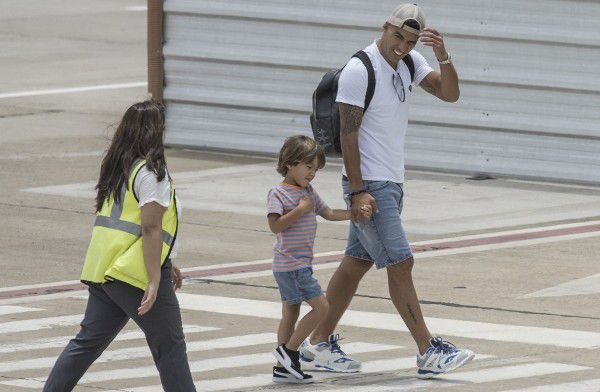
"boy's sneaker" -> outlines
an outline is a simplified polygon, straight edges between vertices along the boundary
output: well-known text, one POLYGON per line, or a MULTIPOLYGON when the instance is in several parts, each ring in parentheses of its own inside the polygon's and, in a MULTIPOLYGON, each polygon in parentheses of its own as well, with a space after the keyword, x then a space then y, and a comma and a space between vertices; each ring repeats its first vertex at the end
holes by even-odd
POLYGON ((417 377, 421 379, 428 379, 436 376, 456 369, 464 365, 474 358, 474 354, 471 350, 465 349, 457 349, 454 345, 449 342, 444 340, 440 337, 435 337, 430 340, 431 345, 423 355, 417 354, 417 377))
POLYGON ((333 372, 350 373, 359 372, 361 369, 361 362, 348 357, 341 348, 338 343, 340 339, 339 334, 331 334, 326 342, 321 342, 315 345, 310 344, 309 339, 305 340, 300 347, 300 357, 304 367, 313 370, 321 370, 333 372))
POLYGON ((278 383, 301 384, 306 384, 311 383, 314 381, 312 376, 305 373, 303 379, 299 379, 294 376, 283 367, 274 366, 273 369, 273 379, 272 377, 273 382, 278 383))
POLYGON ((277 360, 289 373, 295 377, 300 380, 305 380, 305 375, 302 371, 300 365, 299 352, 288 349, 285 345, 282 345, 273 350, 272 354, 277 360))

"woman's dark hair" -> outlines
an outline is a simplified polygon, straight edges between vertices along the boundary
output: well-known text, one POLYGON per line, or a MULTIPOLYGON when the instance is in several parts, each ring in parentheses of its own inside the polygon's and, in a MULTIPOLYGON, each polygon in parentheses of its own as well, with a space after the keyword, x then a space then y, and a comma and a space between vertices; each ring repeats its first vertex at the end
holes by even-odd
POLYGON ((157 180, 161 181, 166 176, 166 163, 164 154, 163 135, 165 127, 164 106, 158 102, 149 100, 133 104, 128 108, 115 132, 110 146, 101 164, 100 175, 98 182, 95 188, 97 192, 96 199, 96 212, 100 211, 105 200, 112 196, 115 203, 121 203, 121 187, 127 183, 135 162, 140 159, 146 159, 147 168, 156 174, 157 180))
POLYGON ((287 138, 284 143, 280 151, 277 168, 277 170, 282 176, 286 176, 288 170, 287 165, 294 166, 302 162, 307 164, 312 162, 316 157, 318 160, 318 169, 325 167, 326 159, 323 148, 312 138, 302 135, 296 135, 287 138))

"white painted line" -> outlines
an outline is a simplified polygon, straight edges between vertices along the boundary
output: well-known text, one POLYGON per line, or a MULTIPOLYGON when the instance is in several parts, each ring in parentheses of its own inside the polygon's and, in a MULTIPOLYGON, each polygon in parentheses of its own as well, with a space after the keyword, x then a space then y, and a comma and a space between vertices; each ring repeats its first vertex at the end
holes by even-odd
MULTIPOLYGON (((188 352, 205 351, 216 349, 243 347, 266 344, 270 343, 275 346, 277 341, 277 336, 273 333, 262 333, 234 337, 220 338, 204 341, 190 341, 186 344, 188 352)), ((151 354, 147 345, 142 346, 111 350, 106 350, 102 354, 94 363, 102 363, 139 358, 151 358, 151 354)), ((6 372, 50 368, 54 365, 57 356, 50 356, 16 361, 0 362, 0 369, 6 372)))
MULTIPOLYGON (((600 333, 583 331, 524 326, 435 318, 425 318, 429 329, 437 334, 493 341, 501 341, 589 349, 600 346, 600 333)), ((280 319, 281 304, 276 302, 253 300, 242 298, 221 297, 183 293, 179 293, 178 298, 182 309, 193 310, 235 315, 276 319, 280 319)), ((339 324, 356 327, 409 332, 398 314, 348 310, 341 320, 339 324)), ((303 306, 304 313, 307 308, 303 306)))
MULTIPOLYGON (((342 388, 320 389, 321 392, 384 392, 407 391, 429 388, 436 390, 442 388, 448 388, 460 386, 462 384, 474 384, 485 383, 524 378, 537 377, 552 374, 556 374, 587 370, 593 368, 567 364, 539 362, 540 363, 534 363, 501 367, 463 372, 450 373, 439 377, 434 380, 420 380, 415 378, 390 381, 382 381, 383 385, 351 386, 345 386, 342 388)), ((291 391, 293 389, 285 389, 278 392, 291 391)))
POLYGON ((537 386, 519 389, 505 390, 501 392, 562 392, 566 391, 589 392, 600 392, 600 378, 587 380, 575 382, 537 386))
MULTIPOLYGON (((203 380, 194 383, 198 391, 220 391, 224 390, 273 386, 272 377, 271 373, 221 379, 203 380)), ((378 360, 363 362, 361 374, 377 373, 402 370, 415 368, 415 356, 392 359, 378 360)), ((323 371, 311 373, 317 383, 324 380, 343 377, 343 374, 337 373, 324 372, 323 371)), ((127 389, 128 392, 160 392, 164 389, 159 385, 149 386, 127 389)), ((492 356, 482 355, 478 359, 490 358, 492 356)), ((119 392, 117 391, 105 391, 108 392, 119 392)))
POLYGON ((11 306, 8 305, 4 306, 0 306, 0 316, 5 315, 13 314, 17 314, 36 311, 41 311, 44 309, 26 307, 16 306, 11 306))
POLYGON ((91 152, 85 152, 63 153, 54 153, 32 154, 24 154, 12 155, 0 156, 0 160, 26 160, 55 158, 58 159, 67 159, 81 157, 97 156, 101 156, 105 151, 93 151, 91 152))
MULTIPOLYGON (((28 340, 16 343, 5 343, 0 348, 0 353, 9 353, 52 348, 63 347, 75 336, 71 335, 69 336, 61 336, 46 338, 41 338, 28 340)), ((126 341, 146 338, 142 331, 131 330, 120 333, 113 341, 126 341)), ((219 328, 205 326, 187 325, 183 325, 183 330, 185 334, 213 331, 221 329, 219 328)))
POLYGON ((596 274, 587 277, 563 283, 558 285, 521 296, 520 298, 553 297, 576 295, 587 295, 600 293, 600 274, 596 274))
MULTIPOLYGON (((190 368, 192 372, 202 372, 223 369, 227 369, 257 365, 272 364, 276 361, 270 353, 253 354, 215 358, 190 362, 190 368)), ((88 373, 82 379, 81 383, 99 382, 120 379, 143 378, 156 375, 157 373, 155 366, 148 366, 128 369, 117 369, 88 373)), ((358 342, 353 344, 348 344, 344 346, 350 352, 356 353, 392 350, 399 348, 399 346, 365 343, 358 342)))
POLYGON ((20 297, 12 298, 0 299, 0 305, 28 304, 34 302, 38 302, 58 299, 69 298, 75 298, 78 296, 87 296, 88 290, 80 290, 78 291, 64 292, 49 294, 36 295, 20 297))
POLYGON ((40 90, 27 91, 4 93, 0 93, 0 99, 25 97, 32 96, 37 96, 57 94, 74 93, 92 91, 106 90, 121 89, 141 87, 147 86, 147 82, 137 82, 116 84, 100 85, 56 89, 40 90))
MULTIPOLYGON (((254 354, 214 358, 190 362, 190 368, 192 372, 201 372, 214 370, 236 368, 257 365, 274 364, 274 359, 270 353, 261 353, 259 354, 254 354)), ((90 372, 83 377, 80 383, 100 382, 104 381, 141 378, 155 376, 157 373, 155 366, 145 366, 147 367, 127 368, 123 368, 104 371, 90 372)), ((347 352, 353 354, 370 352, 394 350, 402 347, 400 346, 356 342, 344 345, 347 352)), ((46 380, 41 377, 33 377, 33 378, 4 381, 0 382, 3 385, 17 386, 27 388, 40 389, 40 384, 46 380)))
POLYGON ((567 224, 563 224, 548 226, 540 226, 526 229, 522 229, 505 231, 498 231, 481 234, 462 236, 443 239, 430 240, 411 243, 413 245, 427 245, 445 241, 459 241, 475 239, 488 238, 510 235, 533 233, 547 231, 581 227, 600 224, 600 220, 593 220, 591 221, 587 221, 567 224))
POLYGON ((49 329, 55 327, 78 325, 83 320, 83 314, 79 315, 75 315, 52 317, 35 319, 31 319, 15 321, 0 323, 0 333, 10 333, 32 331, 43 329, 49 329))

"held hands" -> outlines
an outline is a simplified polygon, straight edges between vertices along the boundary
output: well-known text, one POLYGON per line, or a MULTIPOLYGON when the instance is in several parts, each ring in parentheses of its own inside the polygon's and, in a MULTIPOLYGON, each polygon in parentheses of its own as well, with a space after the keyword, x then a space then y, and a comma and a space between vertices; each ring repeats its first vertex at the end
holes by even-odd
POLYGON ((445 47, 442 35, 436 29, 428 27, 422 30, 424 31, 420 33, 420 40, 423 45, 432 47, 435 55, 438 61, 443 61, 448 58, 448 54, 445 47))
POLYGON ((361 222, 368 221, 371 217, 373 212, 377 213, 377 206, 374 198, 368 193, 360 193, 352 197, 351 204, 351 220, 356 223, 361 222))
POLYGON ((302 214, 305 214, 309 212, 314 210, 314 208, 315 208, 313 199, 310 197, 302 197, 298 205, 298 208, 300 208, 302 212, 302 214))
POLYGON ((148 312, 152 307, 156 299, 160 280, 156 281, 156 282, 152 281, 149 283, 147 288, 142 299, 140 306, 138 309, 138 316, 142 316, 148 312))

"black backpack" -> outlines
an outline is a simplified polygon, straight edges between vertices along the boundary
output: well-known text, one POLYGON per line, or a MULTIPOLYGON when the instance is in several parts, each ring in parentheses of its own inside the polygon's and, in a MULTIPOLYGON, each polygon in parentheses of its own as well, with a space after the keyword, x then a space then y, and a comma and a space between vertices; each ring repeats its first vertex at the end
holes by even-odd
MULTIPOLYGON (((341 155, 340 131, 340 126, 338 104, 335 102, 337 94, 339 77, 343 68, 340 69, 328 71, 323 77, 313 94, 313 109, 310 116, 310 120, 314 138, 323 148, 326 154, 332 156, 337 156, 341 155)), ((368 77, 368 85, 365 98, 364 111, 366 111, 373 97, 375 89, 375 75, 373 66, 367 54, 362 50, 351 56, 360 59, 367 69, 368 77)), ((414 63, 410 55, 406 55, 403 59, 410 72, 412 82, 414 79, 415 68, 414 63)))

